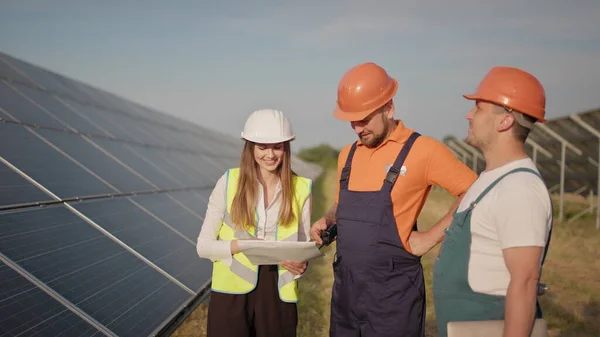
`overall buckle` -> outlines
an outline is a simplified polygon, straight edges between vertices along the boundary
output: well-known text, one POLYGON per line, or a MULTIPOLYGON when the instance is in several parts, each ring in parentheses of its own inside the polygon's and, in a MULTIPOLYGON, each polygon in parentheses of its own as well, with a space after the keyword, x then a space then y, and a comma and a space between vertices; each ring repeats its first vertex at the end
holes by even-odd
POLYGON ((387 173, 385 180, 391 183, 392 184, 394 184, 397 178, 400 173, 400 170, 397 168, 393 166, 391 166, 387 173))
POLYGON ((547 284, 539 283, 537 285, 537 296, 541 296, 545 294, 548 289, 548 288, 547 284))

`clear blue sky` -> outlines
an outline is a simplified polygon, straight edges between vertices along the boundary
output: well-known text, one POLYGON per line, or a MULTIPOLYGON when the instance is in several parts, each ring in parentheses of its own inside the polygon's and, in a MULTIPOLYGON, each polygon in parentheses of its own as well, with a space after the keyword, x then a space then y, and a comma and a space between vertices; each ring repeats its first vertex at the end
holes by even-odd
POLYGON ((396 97, 397 117, 420 132, 440 139, 448 134, 463 137, 468 126, 464 117, 471 106, 460 94, 474 90, 481 78, 493 65, 507 65, 525 68, 538 77, 546 88, 548 117, 553 118, 600 106, 600 0, 531 0, 329 1, 162 1, 0 0, 0 51, 131 99, 237 137, 248 114, 258 108, 279 108, 289 116, 298 135, 294 149, 325 142, 340 147, 356 139, 347 122, 338 121, 332 116, 338 81, 348 68, 365 61, 379 62, 401 83, 396 97))

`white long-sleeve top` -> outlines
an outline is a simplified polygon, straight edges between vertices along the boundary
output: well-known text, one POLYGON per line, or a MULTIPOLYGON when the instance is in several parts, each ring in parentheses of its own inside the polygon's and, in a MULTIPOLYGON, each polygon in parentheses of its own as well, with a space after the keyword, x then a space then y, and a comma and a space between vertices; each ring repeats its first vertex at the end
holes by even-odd
MULTIPOLYGON (((227 209, 226 200, 226 184, 227 174, 225 173, 218 180, 210 196, 206 213, 200 233, 197 240, 197 252, 200 257, 209 259, 214 262, 219 260, 226 265, 231 267, 232 259, 230 244, 231 240, 222 240, 218 239, 218 233, 225 213, 227 209)), ((265 208, 264 201, 264 190, 261 184, 257 181, 259 187, 257 209, 258 219, 256 237, 260 239, 274 241, 276 240, 276 227, 279 220, 279 213, 281 205, 281 186, 280 182, 277 184, 274 197, 270 204, 265 208)), ((311 224, 311 205, 312 195, 310 195, 303 206, 299 220, 298 241, 310 241, 310 236, 309 232, 311 224)), ((239 240, 238 245, 240 251, 244 251, 244 240, 239 240)))

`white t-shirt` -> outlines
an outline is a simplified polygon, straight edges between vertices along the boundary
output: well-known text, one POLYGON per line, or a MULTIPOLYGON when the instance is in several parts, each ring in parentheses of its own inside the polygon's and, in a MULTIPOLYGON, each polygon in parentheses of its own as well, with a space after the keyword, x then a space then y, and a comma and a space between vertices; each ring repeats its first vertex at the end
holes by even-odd
MULTIPOLYGON (((505 296, 510 280, 510 276, 503 257, 502 249, 523 246, 545 246, 547 241, 552 221, 552 212, 550 198, 547 188, 539 177, 530 172, 515 172, 505 177, 489 191, 487 195, 476 205, 471 215, 471 237, 472 241, 468 276, 469 284, 474 291, 488 294, 505 296)), ((502 175, 516 168, 523 167, 539 172, 530 157, 506 164, 501 167, 482 173, 469 189, 458 208, 459 212, 465 210, 491 184, 502 175)))

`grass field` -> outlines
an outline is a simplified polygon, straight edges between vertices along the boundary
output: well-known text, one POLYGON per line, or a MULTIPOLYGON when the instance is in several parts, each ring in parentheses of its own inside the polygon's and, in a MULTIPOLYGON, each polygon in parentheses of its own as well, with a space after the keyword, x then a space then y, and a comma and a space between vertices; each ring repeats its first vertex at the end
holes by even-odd
MULTIPOLYGON (((587 215, 568 225, 564 224, 555 225, 550 249, 544 269, 543 281, 549 285, 549 292, 541 298, 541 303, 553 337, 576 337, 600 336, 600 231, 595 231, 593 215, 587 215)), ((299 306, 299 322, 298 333, 300 337, 315 337, 328 336, 329 320, 329 303, 333 278, 331 266, 335 245, 326 249, 327 257, 311 263, 309 270, 300 283, 301 299, 299 306)), ((425 229, 443 216, 452 203, 454 199, 443 191, 433 189, 419 219, 420 228, 425 229)), ((329 170, 314 184, 315 202, 314 217, 320 216, 333 203, 332 194, 336 183, 335 170, 329 170)), ((206 336, 206 307, 201 305, 172 336, 195 337, 206 336)), ((431 289, 433 260, 437 254, 437 248, 423 257, 427 291, 427 336, 437 336, 434 320, 434 314, 431 289)), ((571 202, 565 204, 565 213, 569 216, 586 206, 571 202)))

